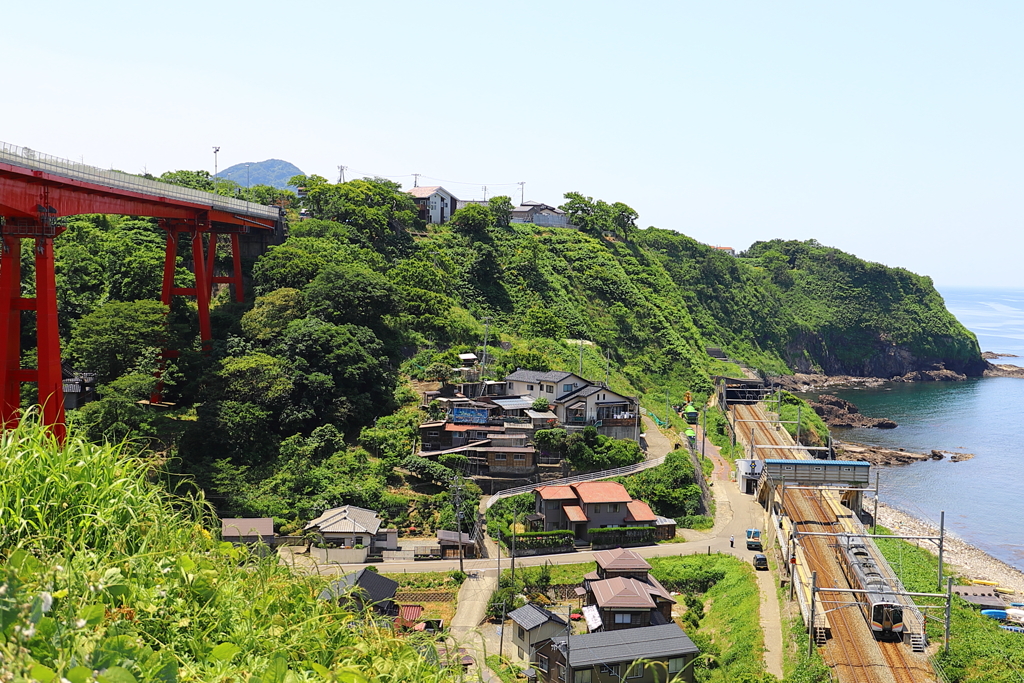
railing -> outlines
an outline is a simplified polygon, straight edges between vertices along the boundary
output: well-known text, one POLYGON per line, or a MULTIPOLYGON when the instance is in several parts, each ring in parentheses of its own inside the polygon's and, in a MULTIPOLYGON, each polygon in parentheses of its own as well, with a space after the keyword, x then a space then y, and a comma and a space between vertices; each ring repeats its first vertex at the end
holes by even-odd
POLYGON ((562 486, 589 481, 593 481, 630 474, 658 466, 664 462, 665 456, 648 460, 628 466, 586 474, 576 475, 571 477, 507 489, 491 496, 487 501, 485 507, 489 508, 501 498, 530 492, 542 486, 562 486))
POLYGON ((280 217, 279 207, 268 206, 149 179, 113 170, 107 170, 37 152, 28 148, 0 142, 0 161, 5 161, 14 165, 55 174, 72 179, 90 182, 114 188, 122 189, 209 206, 215 209, 278 221, 280 217))

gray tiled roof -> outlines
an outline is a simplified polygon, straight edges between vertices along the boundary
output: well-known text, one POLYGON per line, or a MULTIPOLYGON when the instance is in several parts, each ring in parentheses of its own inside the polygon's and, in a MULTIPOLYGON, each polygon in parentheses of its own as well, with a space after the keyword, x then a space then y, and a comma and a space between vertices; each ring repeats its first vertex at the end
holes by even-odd
POLYGON ((382 523, 375 511, 355 506, 349 505, 341 507, 329 509, 305 526, 305 530, 316 529, 321 533, 359 533, 376 534, 382 523))
MULTIPOLYGON (((606 631, 569 637, 569 665, 574 668, 584 667, 602 663, 632 662, 641 659, 673 657, 688 654, 697 654, 699 649, 675 622, 663 625, 606 631)), ((553 644, 564 644, 566 640, 565 635, 552 638, 553 644)))
POLYGON ((505 377, 506 381, 537 382, 543 381, 556 383, 567 377, 571 376, 573 373, 561 371, 552 371, 542 372, 518 369, 505 377))
POLYGON ((364 591, 366 603, 377 603, 393 599, 399 586, 398 582, 366 569, 362 569, 356 572, 346 575, 335 581, 322 591, 319 598, 323 600, 339 599, 344 596, 355 587, 364 591))
POLYGON ((553 621, 564 626, 566 623, 564 619, 549 611, 532 603, 529 603, 511 612, 507 616, 517 624, 529 631, 549 621, 553 621))

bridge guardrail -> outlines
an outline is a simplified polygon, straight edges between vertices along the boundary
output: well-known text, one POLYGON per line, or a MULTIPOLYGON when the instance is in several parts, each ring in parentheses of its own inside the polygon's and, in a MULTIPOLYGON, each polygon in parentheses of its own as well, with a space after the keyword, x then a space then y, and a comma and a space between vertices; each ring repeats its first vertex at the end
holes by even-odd
POLYGON ((55 174, 73 179, 195 203, 221 210, 279 221, 280 213, 278 207, 268 206, 136 176, 118 171, 102 169, 82 163, 60 158, 8 143, 0 142, 0 161, 5 161, 15 165, 55 174))

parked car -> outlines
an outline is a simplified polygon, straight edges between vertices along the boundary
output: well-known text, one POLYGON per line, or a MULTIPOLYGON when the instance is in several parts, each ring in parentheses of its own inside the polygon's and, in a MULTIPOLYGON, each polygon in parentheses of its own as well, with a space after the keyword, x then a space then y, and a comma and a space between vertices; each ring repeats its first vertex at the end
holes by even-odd
POLYGON ((764 554, 757 553, 753 556, 752 561, 753 567, 757 570, 768 570, 769 568, 767 558, 764 554))

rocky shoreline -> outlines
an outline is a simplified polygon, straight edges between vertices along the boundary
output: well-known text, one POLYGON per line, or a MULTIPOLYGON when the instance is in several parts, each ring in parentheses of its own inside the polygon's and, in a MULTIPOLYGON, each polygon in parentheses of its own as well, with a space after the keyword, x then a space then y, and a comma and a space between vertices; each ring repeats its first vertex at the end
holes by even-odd
MULTIPOLYGON (((1015 590, 1017 599, 1024 594, 1024 572, 996 558, 952 535, 947 530, 944 546, 944 561, 951 566, 954 572, 966 578, 997 582, 1001 586, 1015 590)), ((880 501, 878 508, 878 520, 879 524, 892 530, 895 534, 912 535, 938 535, 938 527, 880 501)), ((933 543, 926 541, 908 541, 933 553, 937 555, 937 549, 933 543)), ((871 503, 866 503, 865 508, 869 510, 871 503)))
MULTIPOLYGON (((811 392, 838 388, 861 387, 871 388, 878 387, 888 382, 967 381, 968 375, 946 369, 940 365, 930 370, 920 370, 909 372, 903 375, 889 378, 875 377, 864 377, 845 375, 828 375, 812 373, 798 373, 773 377, 770 383, 774 386, 792 392, 811 392)), ((992 363, 988 361, 1004 357, 1019 357, 1012 354, 999 354, 991 352, 982 353, 985 365, 982 376, 987 378, 992 377, 1007 377, 1024 378, 1024 366, 992 363)))

